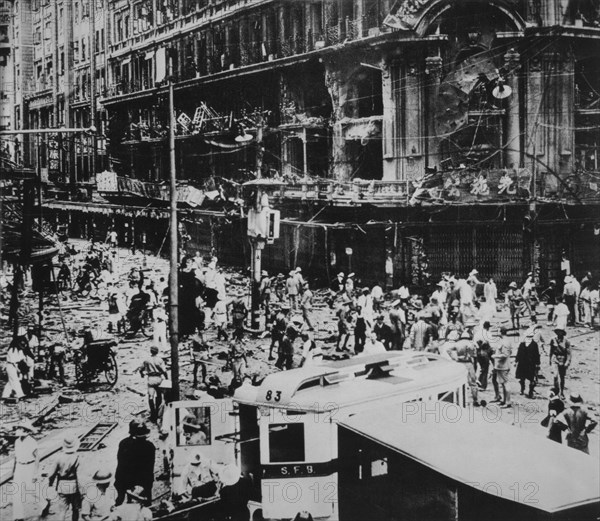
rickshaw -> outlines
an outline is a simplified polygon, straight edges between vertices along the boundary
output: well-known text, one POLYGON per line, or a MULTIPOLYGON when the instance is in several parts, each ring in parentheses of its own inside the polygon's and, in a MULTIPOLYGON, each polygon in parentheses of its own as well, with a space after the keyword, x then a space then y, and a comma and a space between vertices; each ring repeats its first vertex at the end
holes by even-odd
POLYGON ((86 385, 103 375, 107 382, 111 387, 116 384, 118 377, 118 368, 116 360, 114 348, 118 343, 112 339, 100 339, 98 340, 86 339, 81 347, 74 350, 73 360, 75 365, 75 375, 78 385, 86 385))

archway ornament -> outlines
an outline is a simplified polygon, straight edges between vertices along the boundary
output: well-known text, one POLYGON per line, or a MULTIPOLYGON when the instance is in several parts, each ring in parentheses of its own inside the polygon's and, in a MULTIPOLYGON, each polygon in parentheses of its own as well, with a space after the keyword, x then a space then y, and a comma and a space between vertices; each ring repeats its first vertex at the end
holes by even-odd
MULTIPOLYGON (((412 31, 421 36, 426 35, 432 24, 446 11, 463 2, 459 0, 397 0, 382 24, 394 29, 404 31, 412 31)), ((519 0, 471 0, 477 3, 484 3, 502 12, 512 23, 515 31, 525 30, 526 22, 518 12, 519 0)))

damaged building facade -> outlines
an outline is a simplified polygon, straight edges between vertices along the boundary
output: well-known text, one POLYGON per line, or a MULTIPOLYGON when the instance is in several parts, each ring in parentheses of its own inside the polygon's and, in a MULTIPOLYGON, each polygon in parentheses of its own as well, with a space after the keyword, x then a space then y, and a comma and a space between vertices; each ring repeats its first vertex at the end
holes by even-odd
MULTIPOLYGON (((281 238, 264 250, 265 267, 280 272, 298 265, 323 277, 341 271, 355 271, 368 282, 426 284, 446 270, 464 275, 474 267, 505 285, 535 269, 542 283, 559 276, 561 253, 569 257, 576 274, 596 269, 600 251, 599 183, 600 123, 600 16, 595 1, 579 0, 104 0, 105 60, 101 62, 107 78, 100 97, 111 167, 123 182, 163 183, 169 177, 167 79, 173 78, 177 121, 176 156, 178 178, 205 191, 206 204, 181 216, 191 249, 214 250, 234 264, 244 260, 245 227, 236 212, 219 208, 216 201, 232 204, 247 196, 241 185, 257 174, 275 181, 267 190, 272 205, 282 211, 281 238)), ((139 219, 155 220, 165 229, 167 217, 158 210, 135 212, 98 206, 107 223, 139 219)), ((70 219, 80 211, 57 203, 57 221, 69 210, 70 219)))

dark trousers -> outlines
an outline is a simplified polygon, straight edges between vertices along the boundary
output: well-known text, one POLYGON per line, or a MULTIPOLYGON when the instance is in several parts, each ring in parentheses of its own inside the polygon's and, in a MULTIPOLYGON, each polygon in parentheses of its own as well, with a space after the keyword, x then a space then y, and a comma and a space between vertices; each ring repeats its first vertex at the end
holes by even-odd
POLYGON ((130 485, 115 484, 115 488, 117 491, 117 497, 115 501, 115 506, 119 506, 124 502, 127 490, 130 490, 134 488, 134 486, 139 485, 143 487, 145 495, 148 499, 146 506, 150 505, 152 502, 152 484, 131 483, 130 485))
POLYGON ((569 311, 568 325, 574 325, 577 317, 576 312, 576 296, 570 295, 565 295, 564 298, 565 305, 568 307, 569 311))
POLYGON ((478 364, 480 367, 480 373, 479 377, 478 382, 479 387, 483 390, 487 389, 488 378, 489 368, 490 363, 489 358, 485 357, 479 357, 478 355, 477 360, 478 364))
MULTIPOLYGON (((533 395, 534 390, 535 386, 535 379, 533 378, 529 380, 529 396, 532 397, 533 395)), ((525 378, 521 378, 520 381, 520 389, 521 393, 525 393, 525 383, 527 379, 525 378)))
POLYGON ((284 369, 288 370, 292 369, 293 365, 293 354, 289 353, 279 352, 277 362, 276 360, 275 366, 282 370, 284 369))
POLYGON ((198 384, 198 370, 200 367, 202 374, 202 382, 206 384, 207 371, 206 364, 202 362, 198 361, 194 361, 193 364, 194 364, 193 371, 193 385, 195 388, 198 384))

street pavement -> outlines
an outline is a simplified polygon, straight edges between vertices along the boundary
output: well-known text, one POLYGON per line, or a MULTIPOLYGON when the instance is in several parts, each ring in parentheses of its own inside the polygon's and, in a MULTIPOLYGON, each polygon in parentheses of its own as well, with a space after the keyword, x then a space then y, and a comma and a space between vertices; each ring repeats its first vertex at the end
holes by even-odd
MULTIPOLYGON (((34 421, 42 410, 55 402, 60 394, 73 402, 60 404, 43 421, 35 437, 47 448, 57 448, 67 432, 84 433, 98 422, 116 422, 117 426, 102 442, 99 448, 90 452, 81 452, 81 483, 91 483, 91 476, 99 469, 115 471, 118 442, 127 436, 129 422, 133 419, 148 419, 145 378, 134 372, 148 352, 153 340, 139 335, 132 340, 119 342, 118 349, 119 380, 115 386, 97 385, 83 391, 74 390, 74 370, 71 361, 66 362, 67 386, 61 386, 52 381, 52 392, 28 399, 16 405, 0 404, 1 434, 9 432, 19 419, 28 418, 34 421)), ((583 327, 575 327, 568 330, 573 350, 573 361, 567 375, 567 392, 579 392, 586 402, 591 417, 599 421, 600 403, 600 364, 599 355, 600 333, 583 327)), ((59 308, 56 297, 46 297, 43 323, 47 328, 42 343, 64 340, 62 320, 68 332, 79 331, 86 325, 106 331, 108 313, 100 302, 89 298, 74 301, 64 294, 59 308)), ((539 425, 547 410, 547 396, 552 378, 547 355, 542 354, 541 379, 533 400, 519 394, 519 385, 511 371, 510 389, 513 399, 513 408, 501 409, 495 404, 488 404, 491 421, 503 421, 534 432, 542 438, 547 430, 539 425)), ((127 275, 132 267, 144 267, 149 278, 164 276, 168 281, 168 263, 165 259, 118 249, 118 275, 121 287, 125 287, 127 275)), ((277 370, 268 358, 270 338, 246 334, 249 374, 260 377, 277 370)), ((315 337, 327 349, 334 348, 337 325, 334 313, 325 302, 324 292, 316 291, 314 312, 318 325, 315 337)), ((209 375, 216 375, 227 386, 232 373, 223 371, 223 355, 227 350, 226 342, 216 340, 216 329, 208 328, 206 339, 211 348, 209 375)), ((189 340, 180 343, 180 382, 182 399, 193 399, 192 368, 189 352, 189 340)), ((229 296, 250 295, 247 274, 225 267, 229 296)), ((10 482, 0 487, 0 519, 12 519, 10 482)), ((166 448, 155 425, 151 423, 150 440, 157 446, 156 477, 162 474, 162 451, 166 448)), ((25 296, 22 312, 34 322, 37 309, 37 295, 30 291, 25 296)), ((53 456, 42 461, 38 498, 48 490, 46 475, 53 456)), ((597 429, 590 434, 590 451, 593 457, 598 457, 599 438, 597 429)), ((157 498, 168 492, 166 480, 156 479, 153 496, 157 498)), ((46 502, 40 499, 30 506, 29 519, 36 519, 46 502)), ((508 310, 502 310, 493 321, 501 325, 509 325, 508 310)), ((0 480, 10 466, 9 454, 0 459, 0 480)), ((546 323, 543 307, 538 318, 548 339, 551 329, 546 323)), ((3 356, 8 343, 8 333, 5 327, 0 333, 3 356)), ((490 387, 479 395, 489 403, 494 397, 490 387)), ((300 339, 296 345, 296 365, 300 360, 300 339)), ((75 248, 83 249, 87 244, 74 240, 75 248)), ((170 355, 168 351, 161 353, 168 364, 170 355)), ((51 513, 46 519, 50 521, 58 518, 51 513)), ((516 354, 518 336, 512 350, 516 354)))

